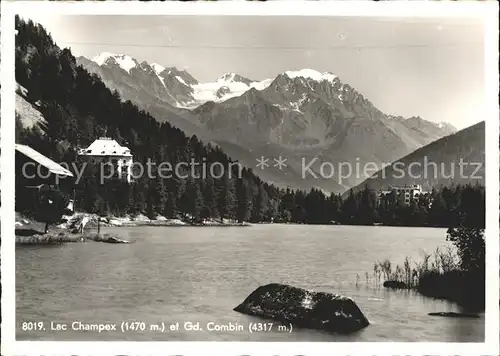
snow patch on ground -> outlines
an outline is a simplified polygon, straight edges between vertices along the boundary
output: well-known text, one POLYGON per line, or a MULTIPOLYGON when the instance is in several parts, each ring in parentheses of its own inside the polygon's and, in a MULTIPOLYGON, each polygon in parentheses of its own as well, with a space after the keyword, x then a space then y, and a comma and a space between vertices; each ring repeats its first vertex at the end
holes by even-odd
POLYGON ((137 221, 149 221, 152 219, 149 219, 149 218, 142 214, 139 214, 132 220, 137 221))
POLYGON ((123 226, 123 222, 117 219, 110 219, 109 222, 110 225, 113 226, 123 226))

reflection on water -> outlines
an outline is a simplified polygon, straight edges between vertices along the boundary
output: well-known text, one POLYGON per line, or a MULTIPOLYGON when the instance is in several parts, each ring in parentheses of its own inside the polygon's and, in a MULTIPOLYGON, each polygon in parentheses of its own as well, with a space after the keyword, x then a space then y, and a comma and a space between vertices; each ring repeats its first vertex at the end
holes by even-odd
POLYGON ((250 228, 143 227, 114 229, 120 236, 135 243, 122 245, 89 242, 47 246, 20 246, 16 247, 17 338, 21 340, 148 340, 317 341, 441 341, 482 342, 484 338, 484 316, 478 319, 445 318, 428 316, 428 312, 459 311, 454 304, 424 297, 410 291, 392 291, 375 286, 372 279, 373 263, 388 258, 394 263, 401 263, 407 255, 417 262, 423 251, 429 252, 445 244, 445 229, 376 227, 256 225, 250 228), (320 291, 340 293, 352 297, 372 324, 356 334, 344 336, 309 330, 295 330, 291 333, 278 332, 258 333, 219 331, 182 331, 182 324, 187 321, 198 322, 204 327, 208 322, 247 324, 256 319, 231 310, 258 286, 272 282, 284 283, 320 291), (22 321, 44 321, 47 326, 50 321, 69 323, 76 321, 91 323, 119 323, 125 320, 171 324, 180 323, 180 330, 161 333, 157 331, 111 332, 34 330, 23 332, 20 328, 22 321), (365 277, 365 272, 369 272, 369 281, 365 277))

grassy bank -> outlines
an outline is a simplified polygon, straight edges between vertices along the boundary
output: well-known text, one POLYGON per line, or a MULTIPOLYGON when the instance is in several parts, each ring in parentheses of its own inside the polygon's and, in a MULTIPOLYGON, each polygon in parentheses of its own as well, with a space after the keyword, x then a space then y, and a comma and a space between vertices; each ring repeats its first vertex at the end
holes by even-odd
POLYGON ((430 271, 422 277, 416 289, 419 292, 423 295, 440 299, 443 299, 455 302, 466 309, 474 311, 483 311, 485 308, 485 275, 484 271, 464 271, 458 269, 441 273, 430 271))
POLYGON ((485 309, 485 274, 484 269, 477 268, 466 270, 461 267, 460 256, 454 249, 450 248, 444 250, 436 249, 433 254, 425 254, 420 262, 412 262, 410 258, 406 257, 402 265, 394 264, 388 259, 374 264, 373 273, 376 283, 381 284, 387 288, 415 290, 424 296, 452 301, 458 304, 466 310, 481 311, 485 309))
POLYGON ((100 234, 88 232, 84 232, 83 234, 77 233, 71 233, 66 230, 62 230, 58 229, 58 230, 49 231, 48 233, 44 234, 36 230, 16 230, 15 235, 16 241, 15 239, 16 244, 30 245, 48 244, 72 243, 93 241, 96 242, 105 242, 111 239, 119 239, 116 235, 108 234, 100 234))
POLYGON ((54 244, 76 242, 84 242, 85 240, 81 234, 70 234, 66 232, 62 231, 50 231, 46 234, 37 231, 29 234, 22 233, 16 230, 15 239, 16 244, 54 244))

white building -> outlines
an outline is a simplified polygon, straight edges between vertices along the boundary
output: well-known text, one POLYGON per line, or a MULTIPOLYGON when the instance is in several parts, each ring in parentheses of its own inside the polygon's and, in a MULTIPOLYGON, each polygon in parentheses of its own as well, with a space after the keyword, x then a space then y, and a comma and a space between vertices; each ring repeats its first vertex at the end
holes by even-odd
POLYGON ((414 184, 412 185, 408 185, 391 187, 391 190, 395 190, 398 194, 399 195, 403 195, 405 200, 405 204, 408 205, 410 204, 411 200, 418 199, 419 196, 423 193, 421 185, 414 184))
POLYGON ((380 198, 391 193, 393 190, 399 196, 403 196, 406 205, 410 205, 411 200, 418 200, 419 196, 426 193, 422 189, 422 185, 412 184, 414 185, 394 186, 389 186, 389 190, 383 191, 379 191, 378 197, 380 198))
POLYGON ((112 169, 113 177, 117 177, 121 179, 126 179, 130 184, 132 175, 133 156, 132 155, 129 148, 119 145, 114 139, 106 137, 101 137, 93 142, 90 146, 85 149, 81 149, 78 154, 81 157, 86 157, 98 160, 102 162, 111 163, 111 165, 105 167, 108 169, 112 169))

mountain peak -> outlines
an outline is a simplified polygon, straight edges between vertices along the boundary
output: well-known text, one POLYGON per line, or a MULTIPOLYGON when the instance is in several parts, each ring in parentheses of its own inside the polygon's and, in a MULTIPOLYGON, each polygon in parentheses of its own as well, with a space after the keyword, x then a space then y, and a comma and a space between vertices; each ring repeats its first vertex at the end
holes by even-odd
POLYGON ((155 71, 158 74, 164 71, 165 69, 166 68, 157 63, 152 63, 151 66, 155 71))
POLYGON ((443 122, 436 123, 437 127, 447 134, 447 135, 455 133, 458 131, 457 128, 450 124, 450 123, 442 121, 443 122))
POLYGON ((221 76, 218 80, 218 82, 238 82, 246 84, 248 86, 249 86, 255 81, 253 81, 238 74, 232 72, 228 72, 221 76))
POLYGON ((284 74, 290 78, 293 79, 297 77, 308 78, 319 82, 324 81, 326 81, 333 82, 335 78, 338 78, 333 73, 327 72, 322 73, 317 71, 313 69, 309 69, 305 68, 307 69, 303 69, 295 71, 286 71, 284 74))
POLYGON ((445 127, 450 129, 454 129, 455 131, 457 130, 454 126, 447 122, 443 121, 442 121, 435 124, 440 128, 445 128, 445 127))
POLYGON ((165 72, 167 73, 163 75, 172 76, 174 77, 183 84, 187 86, 198 84, 198 82, 190 73, 185 70, 181 70, 174 66, 175 67, 169 67, 163 68, 163 72, 167 71, 165 72))
POLYGON ((233 78, 237 75, 235 73, 229 72, 224 74, 219 78, 219 80, 226 81, 231 81, 235 79, 233 78))
POLYGON ((98 55, 91 60, 100 66, 105 64, 109 64, 113 62, 115 63, 129 74, 131 69, 137 66, 137 61, 131 57, 127 55, 121 54, 115 54, 108 52, 103 52, 98 55))

